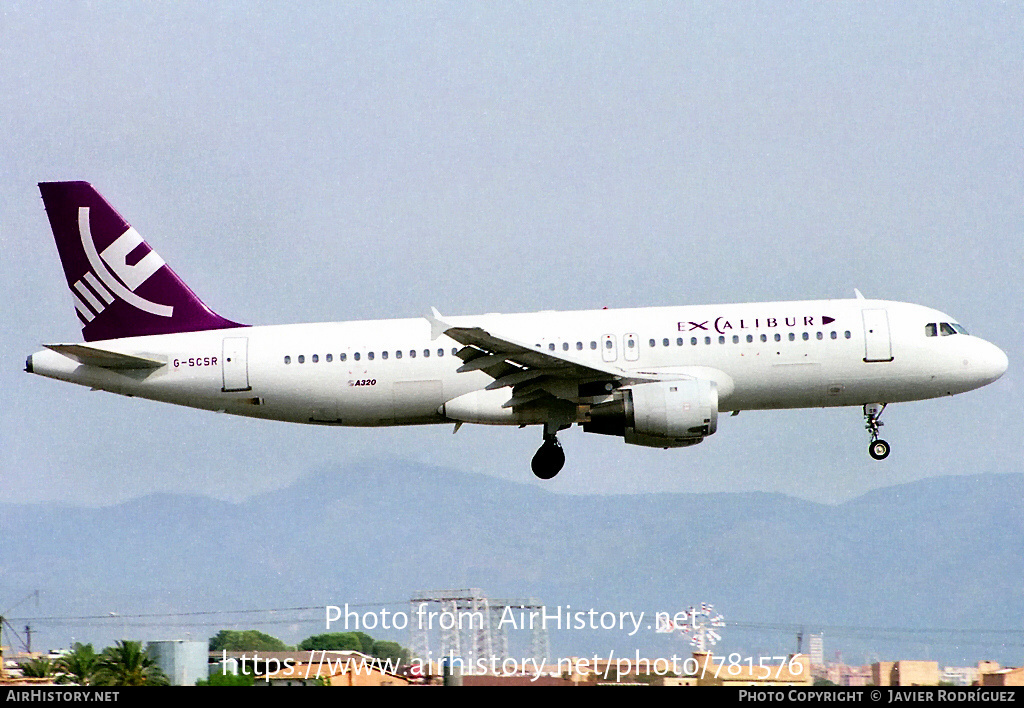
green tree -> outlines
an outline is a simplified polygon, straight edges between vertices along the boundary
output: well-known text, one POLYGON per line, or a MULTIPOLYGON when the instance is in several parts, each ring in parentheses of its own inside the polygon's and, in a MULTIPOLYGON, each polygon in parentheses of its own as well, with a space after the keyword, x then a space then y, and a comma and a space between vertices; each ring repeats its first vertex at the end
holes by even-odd
POLYGON ((288 648, 280 639, 256 630, 222 630, 210 640, 210 651, 284 651, 288 648))
POLYGON ((161 686, 170 684, 168 678, 156 664, 153 658, 143 650, 140 641, 117 641, 115 646, 106 648, 99 657, 92 686, 161 686))
POLYGON ((210 674, 209 679, 199 679, 196 683, 197 686, 254 686, 254 678, 251 674, 241 673, 238 674, 222 673, 219 669, 210 674))
POLYGON ((342 632, 338 633, 328 633, 310 636, 298 645, 299 650, 343 650, 356 651, 370 654, 373 644, 373 639, 361 632, 342 632))
POLYGON ((74 683, 80 685, 90 685, 99 660, 91 643, 87 644, 76 643, 73 647, 71 652, 59 658, 56 663, 56 669, 60 674, 56 683, 74 683))
POLYGON ((43 678, 55 676, 55 668, 52 662, 48 658, 43 657, 25 661, 18 664, 24 677, 43 678))
POLYGON ((347 650, 358 651, 373 657, 406 661, 409 656, 409 651, 396 642, 384 640, 376 640, 362 632, 342 632, 338 633, 328 633, 311 636, 304 640, 298 645, 299 649, 304 651, 317 650, 347 650))
POLYGON ((403 647, 398 643, 393 641, 379 640, 374 640, 373 646, 372 655, 382 659, 392 659, 396 661, 407 662, 410 654, 409 650, 403 647))

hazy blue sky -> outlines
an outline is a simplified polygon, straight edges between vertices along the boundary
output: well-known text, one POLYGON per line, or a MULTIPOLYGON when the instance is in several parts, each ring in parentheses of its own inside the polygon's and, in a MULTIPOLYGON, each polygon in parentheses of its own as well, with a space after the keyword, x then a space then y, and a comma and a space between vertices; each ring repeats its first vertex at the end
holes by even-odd
POLYGON ((0 442, 2 499, 103 504, 155 491, 184 491, 233 499, 283 484, 327 462, 399 457, 535 483, 528 467, 540 430, 511 428, 325 429, 246 420, 99 393, 21 373, 24 358, 45 342, 77 341, 81 337, 36 186, 42 180, 84 179, 94 183, 209 305, 228 318, 253 324, 419 316, 433 304, 446 314, 847 297, 858 287, 866 296, 921 303, 943 310, 1008 352, 1011 368, 996 385, 952 399, 892 406, 883 418, 894 453, 882 464, 868 459, 860 409, 750 413, 722 420, 717 434, 692 450, 650 450, 574 430, 561 435, 569 463, 549 488, 569 492, 768 490, 821 501, 844 500, 870 489, 935 475, 1021 471, 1024 431, 1019 369, 1024 334, 1020 285, 1024 269, 1024 11, 1020 3, 196 3, 11 3, 0 5, 0 287, 3 295, 0 442))

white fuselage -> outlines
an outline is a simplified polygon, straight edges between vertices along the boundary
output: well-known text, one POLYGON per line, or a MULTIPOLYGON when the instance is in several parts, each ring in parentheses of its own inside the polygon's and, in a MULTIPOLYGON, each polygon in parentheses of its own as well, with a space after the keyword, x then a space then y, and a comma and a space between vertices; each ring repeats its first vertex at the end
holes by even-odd
MULTIPOLYGON (((964 334, 927 336, 926 325, 956 321, 935 310, 913 304, 859 299, 510 314, 446 318, 452 325, 484 328, 553 354, 648 375, 705 377, 717 383, 719 411, 860 405, 925 399, 969 391, 997 379, 1007 367, 1005 354, 989 342, 964 334)), ((412 319, 247 327, 89 342, 103 350, 158 360, 164 365, 148 369, 115 369, 81 364, 57 352, 45 350, 31 356, 29 367, 33 373, 126 395, 240 415, 302 423, 365 426, 440 423, 460 418, 445 414, 445 403, 484 388, 494 380, 483 371, 456 372, 464 362, 454 354, 463 346, 443 334, 434 338, 428 319, 412 319)), ((512 394, 509 389, 487 392, 498 410, 467 422, 519 423, 499 407, 512 394)))

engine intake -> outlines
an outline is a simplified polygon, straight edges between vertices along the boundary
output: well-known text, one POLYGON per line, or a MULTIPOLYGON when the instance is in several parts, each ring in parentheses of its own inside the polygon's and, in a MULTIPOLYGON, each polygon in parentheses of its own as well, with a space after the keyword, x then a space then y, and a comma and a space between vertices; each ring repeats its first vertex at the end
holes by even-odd
POLYGON ((601 434, 622 436, 626 443, 654 447, 681 447, 696 444, 717 430, 718 406, 718 391, 715 382, 704 379, 688 379, 679 381, 666 381, 636 385, 616 392, 614 400, 593 406, 590 410, 590 421, 582 424, 584 431, 601 434))

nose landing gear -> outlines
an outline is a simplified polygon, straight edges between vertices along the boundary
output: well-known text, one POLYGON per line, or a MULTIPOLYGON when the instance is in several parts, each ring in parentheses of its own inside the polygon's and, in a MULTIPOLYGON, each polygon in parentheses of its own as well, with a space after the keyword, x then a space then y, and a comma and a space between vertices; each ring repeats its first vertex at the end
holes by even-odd
POLYGON ((890 454, 890 446, 886 441, 879 439, 879 429, 883 424, 879 419, 887 404, 866 404, 863 408, 864 414, 866 421, 865 427, 869 431, 871 438, 871 442, 869 446, 869 455, 876 460, 883 460, 890 454))
POLYGON ((543 443, 534 456, 531 463, 533 472, 538 478, 546 480, 552 478, 557 475, 564 465, 565 459, 565 454, 555 434, 545 433, 543 443))

